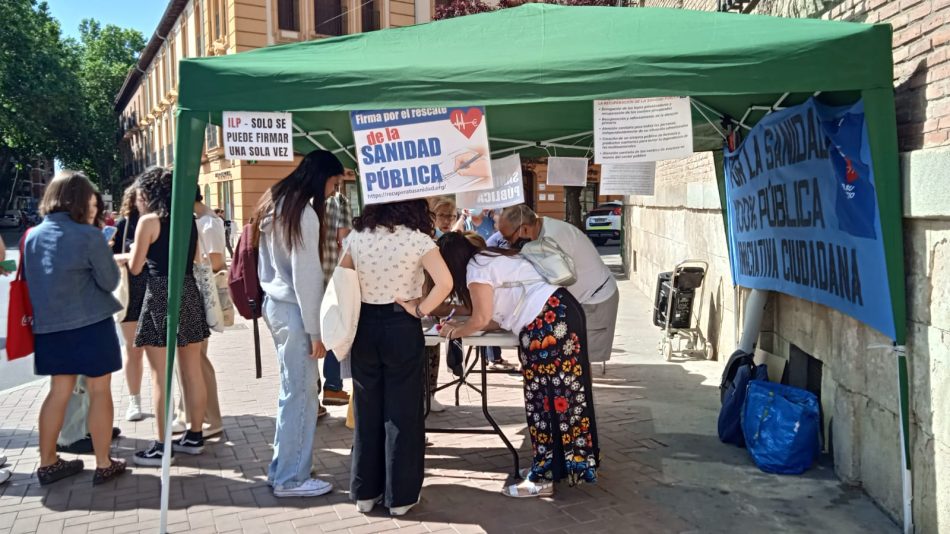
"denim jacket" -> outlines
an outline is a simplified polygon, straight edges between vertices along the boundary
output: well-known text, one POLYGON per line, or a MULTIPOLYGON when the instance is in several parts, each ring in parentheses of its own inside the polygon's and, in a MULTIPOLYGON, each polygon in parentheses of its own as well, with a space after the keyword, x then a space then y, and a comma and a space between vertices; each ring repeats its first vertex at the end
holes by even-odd
POLYGON ((58 212, 47 215, 43 222, 29 231, 24 248, 23 266, 34 313, 33 333, 44 334, 76 329, 103 321, 123 308, 111 293, 119 284, 119 270, 113 258, 113 254, 101 231, 93 225, 76 223, 66 213, 58 212))

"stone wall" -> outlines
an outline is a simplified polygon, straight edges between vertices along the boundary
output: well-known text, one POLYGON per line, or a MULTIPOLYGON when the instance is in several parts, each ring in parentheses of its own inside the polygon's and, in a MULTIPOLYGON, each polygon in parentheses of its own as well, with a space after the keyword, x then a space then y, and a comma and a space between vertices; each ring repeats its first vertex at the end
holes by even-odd
MULTIPOLYGON (((908 304, 908 354, 911 374, 914 513, 917 532, 934 533, 950 529, 950 306, 950 91, 950 0, 761 0, 757 13, 872 23, 891 23, 894 29, 895 90, 904 197, 904 227, 908 304)), ((783 295, 773 295, 766 314, 759 346, 784 357, 792 344, 823 362, 822 397, 827 419, 831 419, 836 472, 844 482, 861 485, 896 521, 901 519, 901 485, 897 372, 892 352, 873 346, 890 344, 885 337, 835 310, 783 295)), ((656 197, 631 197, 627 225, 628 245, 625 251, 632 278, 642 290, 652 296, 657 272, 669 270, 678 259, 689 257, 706 259, 711 266, 702 298, 700 323, 722 357, 734 350, 732 292, 712 154, 698 154, 685 160, 659 165, 656 197)), ((713 10, 717 1, 647 0, 646 6, 713 10)))

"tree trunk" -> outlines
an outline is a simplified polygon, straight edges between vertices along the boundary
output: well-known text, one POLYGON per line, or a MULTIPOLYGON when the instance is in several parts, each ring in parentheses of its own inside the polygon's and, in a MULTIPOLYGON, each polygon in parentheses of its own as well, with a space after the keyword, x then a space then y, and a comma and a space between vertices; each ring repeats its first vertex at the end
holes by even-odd
POLYGON ((566 201, 565 211, 566 221, 575 226, 583 231, 582 211, 580 202, 581 194, 584 188, 579 186, 564 186, 566 201))

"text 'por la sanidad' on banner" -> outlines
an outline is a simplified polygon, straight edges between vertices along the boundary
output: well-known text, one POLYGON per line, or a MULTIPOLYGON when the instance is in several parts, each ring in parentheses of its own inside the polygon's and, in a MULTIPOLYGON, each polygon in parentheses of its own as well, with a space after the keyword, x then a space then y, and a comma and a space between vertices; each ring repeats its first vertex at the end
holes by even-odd
POLYGON ((862 101, 851 106, 829 107, 814 100, 768 115, 751 130, 740 146, 724 155, 731 263, 735 283, 745 287, 777 291, 835 308, 893 338, 895 331, 879 212, 862 101))

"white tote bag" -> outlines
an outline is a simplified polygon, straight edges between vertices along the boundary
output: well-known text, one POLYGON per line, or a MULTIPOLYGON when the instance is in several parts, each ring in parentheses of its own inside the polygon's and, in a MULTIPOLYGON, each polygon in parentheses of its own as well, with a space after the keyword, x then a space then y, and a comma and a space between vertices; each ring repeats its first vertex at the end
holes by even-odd
MULTIPOLYGON (((328 351, 333 351, 337 359, 341 361, 347 358, 354 341, 358 324, 361 305, 361 293, 358 273, 353 269, 347 268, 338 264, 335 268, 322 300, 320 312, 321 332, 322 341, 328 351)), ((341 255, 341 259, 346 256, 350 246, 346 247, 341 255)))
MULTIPOLYGON (((121 304, 122 308, 114 314, 114 320, 119 323, 125 318, 128 308, 130 295, 129 280, 129 271, 126 265, 119 266, 120 276, 119 284, 113 292, 114 298, 121 304)), ((129 220, 126 218, 120 250, 125 253, 125 245, 128 232, 129 220)))
POLYGON ((204 249, 201 237, 199 234, 198 245, 200 262, 194 264, 193 271, 206 313, 207 324, 211 330, 219 333, 224 331, 224 315, 219 298, 218 288, 216 282, 214 273, 209 261, 205 259, 204 249))

